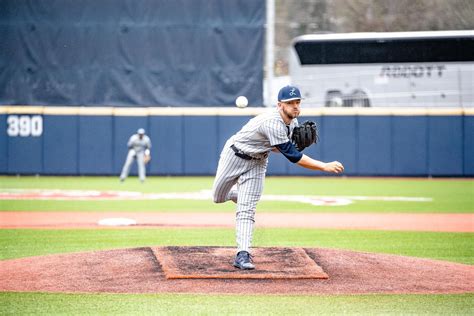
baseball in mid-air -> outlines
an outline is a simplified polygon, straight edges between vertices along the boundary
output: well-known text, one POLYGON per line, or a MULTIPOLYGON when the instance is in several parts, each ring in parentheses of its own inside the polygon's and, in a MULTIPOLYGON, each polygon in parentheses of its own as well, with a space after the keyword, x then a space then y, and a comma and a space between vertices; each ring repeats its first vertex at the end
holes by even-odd
POLYGON ((236 106, 240 108, 245 108, 248 104, 248 99, 244 96, 239 96, 235 101, 236 106))

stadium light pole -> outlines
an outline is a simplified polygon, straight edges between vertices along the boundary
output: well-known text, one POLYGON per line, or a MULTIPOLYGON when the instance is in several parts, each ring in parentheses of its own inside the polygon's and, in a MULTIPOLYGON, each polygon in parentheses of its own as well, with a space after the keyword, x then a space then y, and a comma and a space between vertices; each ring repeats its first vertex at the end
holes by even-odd
POLYGON ((274 45, 275 23, 275 0, 266 0, 266 63, 266 102, 265 106, 271 106, 272 102, 271 103, 273 93, 272 89, 273 85, 274 75, 274 71, 273 67, 274 63, 274 45))

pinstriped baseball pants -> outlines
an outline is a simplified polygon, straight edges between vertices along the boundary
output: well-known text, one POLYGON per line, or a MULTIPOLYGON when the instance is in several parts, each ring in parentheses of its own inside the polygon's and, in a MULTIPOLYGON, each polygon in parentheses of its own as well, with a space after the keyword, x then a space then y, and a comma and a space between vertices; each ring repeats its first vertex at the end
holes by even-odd
POLYGON ((215 203, 222 203, 231 200, 237 204, 236 217, 236 239, 238 251, 244 250, 250 252, 253 234, 256 206, 262 194, 268 159, 256 160, 246 160, 236 156, 234 152, 230 147, 230 144, 226 144, 221 154, 213 187, 213 197, 215 203))
POLYGON ((145 181, 146 175, 144 159, 144 152, 140 152, 136 153, 135 150, 131 149, 128 152, 126 160, 124 164, 121 172, 120 179, 125 179, 128 177, 131 166, 135 158, 136 158, 138 167, 138 172, 140 181, 143 182, 145 181))

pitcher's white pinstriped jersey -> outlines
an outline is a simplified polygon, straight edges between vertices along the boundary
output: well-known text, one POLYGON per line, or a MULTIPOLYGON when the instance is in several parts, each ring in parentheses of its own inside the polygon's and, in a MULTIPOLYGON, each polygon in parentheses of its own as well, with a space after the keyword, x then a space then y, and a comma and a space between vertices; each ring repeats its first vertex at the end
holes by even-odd
POLYGON ((289 126, 285 124, 278 110, 273 110, 262 114, 261 114, 253 118, 236 134, 229 139, 235 146, 243 152, 254 157, 261 158, 263 154, 268 153, 274 146, 288 142, 291 136, 294 127, 298 125, 297 118, 293 119, 289 126))
POLYGON ((252 241, 256 206, 261 197, 268 160, 268 154, 274 146, 286 143, 290 140, 294 128, 299 123, 294 118, 287 127, 277 109, 254 117, 238 132, 227 141, 222 151, 213 187, 214 203, 221 203, 231 200, 237 203, 236 220, 236 239, 238 251, 249 251, 252 241), (231 147, 232 145, 243 154, 249 156, 245 159, 238 156, 231 147))

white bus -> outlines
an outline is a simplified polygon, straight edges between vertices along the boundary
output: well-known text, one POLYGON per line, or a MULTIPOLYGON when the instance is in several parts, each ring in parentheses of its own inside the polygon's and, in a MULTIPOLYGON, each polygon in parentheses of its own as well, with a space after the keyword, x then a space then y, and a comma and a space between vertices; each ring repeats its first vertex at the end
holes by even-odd
POLYGON ((474 31, 464 31, 397 32, 383 33, 349 33, 304 35, 294 39, 290 48, 289 65, 289 72, 291 83, 299 87, 306 98, 304 105, 312 107, 403 107, 407 106, 422 107, 474 107, 474 31))

